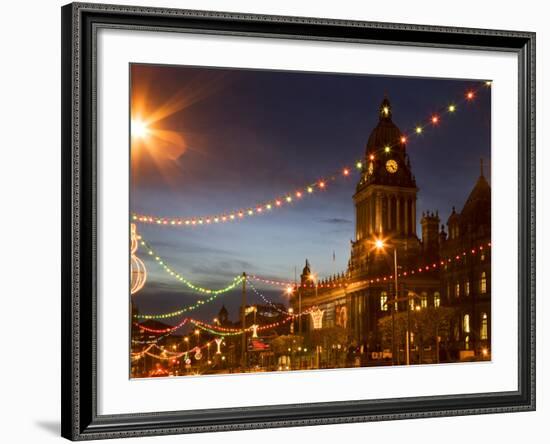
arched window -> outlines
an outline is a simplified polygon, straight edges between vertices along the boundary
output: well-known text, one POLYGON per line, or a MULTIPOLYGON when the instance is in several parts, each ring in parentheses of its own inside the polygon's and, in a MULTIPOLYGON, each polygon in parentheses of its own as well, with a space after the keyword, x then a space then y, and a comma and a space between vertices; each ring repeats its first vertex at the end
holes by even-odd
POLYGON ((480 286, 480 292, 481 294, 485 294, 487 291, 487 282, 486 273, 484 272, 481 273, 480 286))
POLYGON ((428 305, 428 299, 427 294, 426 292, 422 292, 421 295, 421 306, 422 308, 426 308, 428 305))
POLYGON ((463 317, 463 332, 466 333, 470 333, 470 316, 469 314, 465 314, 463 317))
POLYGON ((394 196, 392 196, 391 199, 391 227, 390 227, 392 231, 396 231, 397 229, 397 217, 398 219, 397 210, 397 205, 396 200, 398 199, 394 196))
POLYGON ((470 292, 470 281, 468 280, 466 280, 464 286, 464 290, 465 296, 469 296, 470 292))
POLYGON ((438 292, 434 292, 434 307, 439 308, 441 304, 441 300, 440 293, 438 292))
POLYGON ((382 311, 386 311, 388 310, 387 299, 387 292, 383 291, 380 296, 380 310, 382 311))
POLYGON ((460 283, 458 282, 456 282, 455 287, 455 297, 460 297, 460 283))
POLYGON ((481 318, 480 338, 482 340, 487 340, 488 338, 488 317, 487 313, 482 313, 481 318))
POLYGON ((389 206, 388 201, 388 197, 384 196, 381 196, 381 221, 382 231, 386 232, 389 231, 388 222, 389 221, 388 216, 388 208, 389 206))

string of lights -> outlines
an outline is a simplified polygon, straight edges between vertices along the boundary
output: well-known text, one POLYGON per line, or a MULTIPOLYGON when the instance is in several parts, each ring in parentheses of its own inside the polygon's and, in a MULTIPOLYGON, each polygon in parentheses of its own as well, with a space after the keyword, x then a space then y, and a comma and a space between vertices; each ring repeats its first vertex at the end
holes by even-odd
POLYGON ((137 360, 141 358, 146 355, 156 359, 163 360, 168 360, 179 359, 180 357, 187 356, 192 353, 196 354, 194 355, 200 354, 200 350, 210 347, 216 340, 211 340, 200 346, 196 346, 189 350, 180 352, 173 352, 157 345, 158 344, 152 344, 140 352, 132 353, 132 359, 137 360), (154 347, 161 351, 160 355, 149 352, 154 347))
MULTIPOLYGON (((182 217, 183 216, 169 217, 132 213, 131 217, 133 221, 146 224, 153 224, 161 226, 182 227, 192 227, 210 225, 236 221, 253 216, 269 213, 274 209, 290 205, 316 192, 326 190, 328 183, 343 178, 349 177, 354 168, 346 165, 326 177, 322 177, 311 183, 268 200, 249 207, 245 207, 217 214, 209 215, 182 217)), ((381 147, 370 155, 370 160, 374 160, 374 156, 381 152, 389 152, 394 148, 406 144, 412 136, 421 136, 429 128, 436 128, 441 122, 443 116, 456 113, 460 108, 459 104, 465 102, 473 102, 482 88, 491 86, 491 82, 487 81, 477 88, 468 90, 460 100, 447 105, 423 120, 413 128, 402 134, 399 140, 381 147)), ((354 165, 356 171, 363 171, 363 160, 355 160, 354 165)), ((389 114, 389 108, 381 111, 389 114)))
POLYGON ((168 333, 172 333, 185 325, 189 320, 188 318, 184 318, 179 324, 173 327, 169 327, 164 329, 156 329, 145 326, 142 324, 135 322, 134 323, 135 326, 142 330, 152 333, 164 334, 168 333))
MULTIPOLYGON (((255 275, 248 275, 247 277, 254 280, 268 284, 277 286, 286 287, 288 292, 292 292, 296 288, 313 288, 317 285, 313 283, 299 284, 289 281, 284 281, 265 278, 255 275)), ((324 284, 319 284, 318 287, 321 288, 325 287, 330 288, 346 287, 346 284, 339 282, 338 283, 324 284)))
POLYGON ((149 351, 149 350, 157 344, 154 343, 152 344, 151 344, 143 350, 139 352, 132 352, 131 355, 133 357, 140 356, 145 353, 149 351))
MULTIPOLYGON (((199 328, 209 332, 209 333, 222 336, 237 335, 241 334, 245 332, 254 330, 254 326, 248 327, 243 330, 242 328, 231 328, 219 326, 215 326, 204 322, 193 319, 188 320, 199 328)), ((296 314, 286 312, 287 317, 279 321, 259 326, 255 326, 258 332, 263 330, 277 327, 286 323, 297 317, 307 315, 317 307, 312 307, 300 313, 296 314)))
MULTIPOLYGON (((198 286, 192 283, 182 275, 172 269, 166 261, 156 254, 152 247, 140 235, 140 244, 146 248, 148 254, 153 257, 156 262, 163 268, 165 272, 191 289, 197 292, 212 295, 217 295, 228 292, 237 286, 242 281, 243 277, 241 276, 235 276, 229 285, 220 289, 211 289, 198 286)), ((200 305, 206 302, 200 302, 202 303, 196 302, 200 305)))
MULTIPOLYGON (((461 260, 468 255, 474 255, 482 251, 486 248, 491 248, 491 242, 475 247, 469 250, 465 250, 458 254, 452 257, 442 258, 439 261, 424 265, 417 268, 404 271, 398 273, 398 277, 403 277, 429 271, 446 265, 455 261, 461 260)), ((326 288, 333 288, 346 287, 348 283, 337 282, 317 283, 296 284, 290 281, 282 281, 264 278, 254 275, 248 275, 247 278, 268 284, 294 290, 298 288, 326 288)), ((358 284, 365 283, 375 283, 383 281, 389 281, 395 278, 392 274, 375 277, 353 282, 358 284)))
POLYGON ((198 300, 193 304, 188 305, 170 313, 158 314, 138 314, 134 316, 139 319, 164 319, 174 317, 196 309, 203 305, 213 301, 220 295, 228 292, 233 289, 242 282, 243 278, 242 276, 235 276, 230 284, 220 289, 211 289, 198 286, 192 283, 178 272, 174 271, 170 265, 154 251, 150 245, 140 236, 140 244, 145 247, 147 252, 163 269, 166 273, 189 288, 197 292, 208 295, 210 296, 199 300, 198 300))
MULTIPOLYGON (((299 288, 329 288, 340 288, 348 286, 346 282, 307 284, 298 284, 288 281, 280 281, 262 278, 255 275, 249 275, 247 280, 250 284, 254 292, 270 305, 275 306, 272 302, 256 290, 250 281, 250 279, 256 280, 268 284, 284 287, 290 293, 299 288)), ((404 277, 430 271, 446 265, 455 261, 461 260, 468 255, 473 255, 483 251, 486 248, 491 248, 491 243, 489 242, 456 255, 452 257, 443 258, 438 261, 430 264, 426 264, 417 268, 399 272, 397 277, 404 277)), ((164 319, 178 316, 186 312, 195 309, 201 304, 197 303, 172 312, 159 314, 139 314, 134 316, 139 319, 164 319)), ((390 281, 395 278, 392 274, 386 275, 355 281, 356 284, 375 283, 390 281)), ((243 277, 239 276, 235 286, 242 281, 243 277)), ((206 300, 209 302, 214 299, 212 297, 206 300)), ((292 316, 298 316, 302 314, 295 314, 292 316)), ((210 327, 215 331, 215 326, 210 327)), ((189 320, 193 321, 200 322, 192 319, 189 320)), ((238 329, 234 329, 229 331, 235 331, 238 329)), ((205 325, 200 326, 199 329, 205 325)), ((219 329, 223 331, 221 327, 219 329)))
POLYGON ((252 283, 248 278, 247 282, 250 286, 255 294, 261 298, 265 302, 271 306, 277 311, 281 313, 286 315, 291 314, 287 311, 282 309, 277 305, 275 304, 261 293, 252 283))

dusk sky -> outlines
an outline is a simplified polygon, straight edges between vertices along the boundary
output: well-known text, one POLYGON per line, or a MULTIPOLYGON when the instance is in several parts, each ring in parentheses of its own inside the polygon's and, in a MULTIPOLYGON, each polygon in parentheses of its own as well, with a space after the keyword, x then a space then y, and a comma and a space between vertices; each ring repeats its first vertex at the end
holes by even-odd
MULTIPOLYGON (((436 128, 427 128, 421 136, 410 135, 407 149, 418 186, 417 219, 418 227, 422 212, 438 210, 443 224, 455 205, 459 212, 480 173, 480 158, 484 158, 486 178, 490 180, 490 123, 491 109, 490 88, 483 87, 471 103, 460 102, 467 90, 484 86, 482 81, 447 80, 396 77, 141 65, 132 65, 132 117, 156 121, 150 124, 151 136, 144 141, 132 143, 132 180, 130 206, 132 212, 165 217, 176 216, 187 217, 219 214, 270 200, 337 172, 363 158, 368 137, 378 121, 378 109, 385 93, 391 102, 394 122, 405 134, 451 103, 458 104, 454 115, 444 114, 436 128)), ((284 280, 293 280, 296 266, 299 275, 307 257, 320 278, 346 270, 350 252, 350 241, 354 236, 354 209, 352 197, 360 174, 352 168, 353 174, 329 184, 326 191, 316 193, 281 209, 235 222, 216 225, 177 228, 138 224, 138 231, 173 268, 195 284, 210 288, 224 287, 235 276, 243 272, 284 280)), ((142 313, 161 313, 192 304, 200 297, 165 272, 139 248, 138 255, 146 264, 148 275, 146 286, 132 298, 142 313)), ((241 296, 239 288, 192 312, 194 318, 211 321, 224 303, 235 321, 241 296)), ((254 283, 264 294, 275 301, 285 301, 282 289, 254 283)), ((250 291, 247 297, 250 303, 262 302, 250 291)))

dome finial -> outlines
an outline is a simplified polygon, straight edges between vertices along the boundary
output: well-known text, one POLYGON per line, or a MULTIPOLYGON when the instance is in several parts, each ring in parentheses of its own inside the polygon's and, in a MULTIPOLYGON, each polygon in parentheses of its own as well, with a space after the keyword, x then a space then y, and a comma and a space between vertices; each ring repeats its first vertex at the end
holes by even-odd
POLYGON ((379 113, 380 119, 387 119, 391 120, 392 113, 391 110, 391 105, 387 96, 387 92, 384 93, 384 98, 380 106, 379 113))

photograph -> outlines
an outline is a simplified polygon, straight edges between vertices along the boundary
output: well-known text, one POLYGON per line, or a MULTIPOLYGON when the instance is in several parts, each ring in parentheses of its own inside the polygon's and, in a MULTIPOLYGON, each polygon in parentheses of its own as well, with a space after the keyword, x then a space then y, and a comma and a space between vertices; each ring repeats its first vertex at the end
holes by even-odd
POLYGON ((441 78, 130 63, 128 133, 130 160, 128 256, 130 276, 129 293, 109 296, 129 299, 130 311, 129 378, 177 377, 398 366, 462 365, 491 359, 491 79, 441 78))

